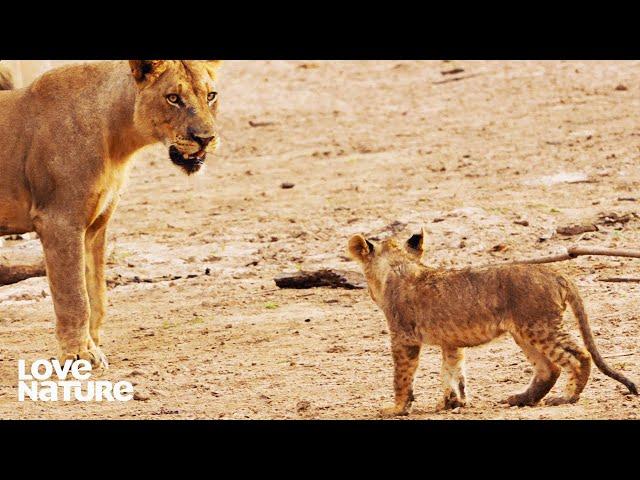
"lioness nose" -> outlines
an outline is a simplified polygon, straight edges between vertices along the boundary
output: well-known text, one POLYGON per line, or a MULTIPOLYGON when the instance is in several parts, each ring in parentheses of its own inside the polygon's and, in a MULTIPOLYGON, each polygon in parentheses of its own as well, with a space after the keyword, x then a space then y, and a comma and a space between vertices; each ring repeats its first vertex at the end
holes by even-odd
POLYGON ((192 134, 191 135, 192 139, 198 143, 202 148, 204 148, 215 138, 215 134, 214 136, 203 137, 192 134))

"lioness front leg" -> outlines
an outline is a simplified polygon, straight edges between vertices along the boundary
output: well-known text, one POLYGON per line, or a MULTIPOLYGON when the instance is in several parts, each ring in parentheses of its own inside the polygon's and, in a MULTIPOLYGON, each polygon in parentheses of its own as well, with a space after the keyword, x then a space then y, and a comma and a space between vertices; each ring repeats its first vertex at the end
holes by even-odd
POLYGON ((421 347, 420 345, 411 345, 397 344, 394 342, 392 349, 394 364, 394 380, 395 402, 394 406, 382 409, 380 414, 384 417, 388 417, 402 415, 407 415, 413 399, 413 380, 418 366, 421 347))
POLYGON ((104 364, 103 356, 89 335, 90 305, 85 282, 85 248, 84 241, 85 233, 83 228, 40 220, 37 229, 43 245, 47 274, 51 290, 56 316, 56 335, 58 340, 60 361, 83 359, 90 361, 96 367, 104 364))
POLYGON ((87 231, 85 237, 85 261, 86 267, 85 272, 87 291, 89 297, 90 309, 89 332, 96 346, 100 347, 100 331, 106 312, 107 299, 106 294, 105 263, 105 256, 107 223, 115 207, 115 203, 96 220, 87 231))
POLYGON ((442 348, 442 358, 441 377, 444 391, 444 395, 442 401, 438 403, 437 410, 453 409, 466 406, 467 402, 466 382, 464 369, 465 365, 464 360, 464 350, 460 348, 456 348, 444 346, 442 348))
POLYGON ((105 257, 106 225, 96 230, 91 228, 87 232, 85 238, 85 278, 90 307, 89 330, 90 336, 94 343, 100 355, 100 361, 103 367, 108 367, 108 363, 105 356, 100 350, 100 328, 106 313, 106 302, 105 257))

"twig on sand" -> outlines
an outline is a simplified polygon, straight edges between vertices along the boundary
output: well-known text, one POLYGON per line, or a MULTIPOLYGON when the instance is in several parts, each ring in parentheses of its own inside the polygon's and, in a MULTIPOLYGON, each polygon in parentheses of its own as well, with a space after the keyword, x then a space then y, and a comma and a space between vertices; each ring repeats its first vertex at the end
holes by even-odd
POLYGON ((448 78, 443 80, 435 81, 431 83, 435 85, 449 83, 458 81, 474 77, 481 75, 478 73, 474 74, 470 74, 457 77, 448 78))
POLYGON ((605 355, 601 356, 604 358, 614 358, 627 356, 631 356, 636 354, 639 352, 635 352, 632 351, 628 352, 623 352, 615 354, 605 355))

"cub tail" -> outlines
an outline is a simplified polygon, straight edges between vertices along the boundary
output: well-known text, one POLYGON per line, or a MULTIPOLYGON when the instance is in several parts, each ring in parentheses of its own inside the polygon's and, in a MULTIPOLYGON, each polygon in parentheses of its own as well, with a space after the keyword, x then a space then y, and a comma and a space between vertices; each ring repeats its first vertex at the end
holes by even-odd
POLYGON ((597 349, 584 307, 584 305, 575 285, 569 281, 567 287, 568 291, 567 300, 571 307, 578 321, 581 334, 585 343, 585 345, 598 369, 606 375, 625 385, 632 394, 638 395, 638 390, 636 385, 626 377, 620 373, 612 369, 604 360, 597 349))

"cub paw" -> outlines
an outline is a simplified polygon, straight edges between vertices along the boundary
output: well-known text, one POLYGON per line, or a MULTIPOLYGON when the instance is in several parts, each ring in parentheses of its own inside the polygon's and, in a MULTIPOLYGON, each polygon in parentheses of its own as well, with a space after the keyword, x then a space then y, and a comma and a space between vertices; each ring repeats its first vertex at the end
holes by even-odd
POLYGON ((501 401, 500 403, 507 404, 510 406, 524 407, 527 406, 535 406, 538 402, 533 399, 527 394, 515 394, 510 396, 506 399, 501 401))
POLYGON ((544 404, 547 406, 558 406, 560 405, 576 403, 578 399, 577 397, 550 397, 544 400, 544 404))
POLYGON ((454 392, 451 392, 447 394, 446 393, 443 399, 439 401, 436 407, 436 411, 451 410, 467 406, 467 402, 457 396, 454 392))
POLYGON ((384 408, 380 410, 380 416, 383 418, 389 418, 397 416, 404 416, 408 415, 409 411, 408 407, 404 407, 395 405, 393 406, 384 408))

